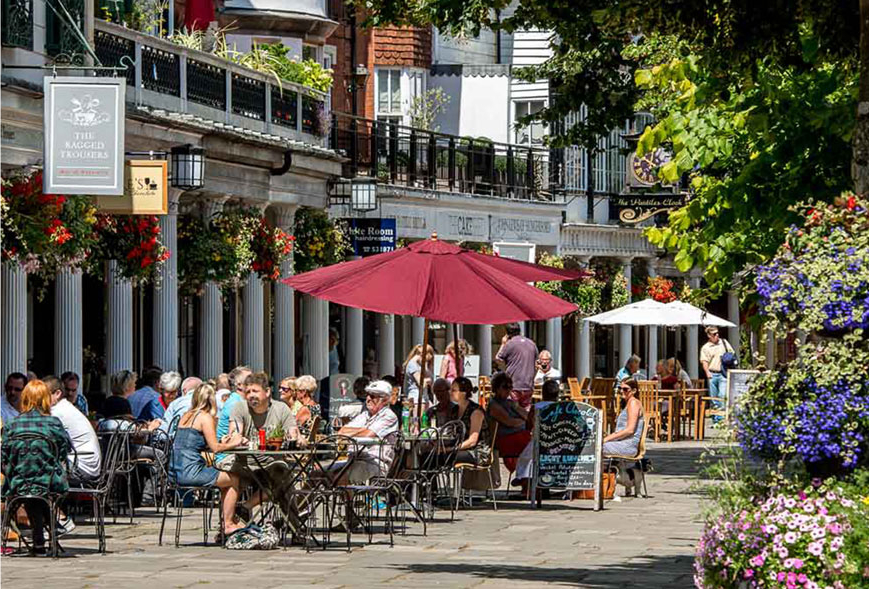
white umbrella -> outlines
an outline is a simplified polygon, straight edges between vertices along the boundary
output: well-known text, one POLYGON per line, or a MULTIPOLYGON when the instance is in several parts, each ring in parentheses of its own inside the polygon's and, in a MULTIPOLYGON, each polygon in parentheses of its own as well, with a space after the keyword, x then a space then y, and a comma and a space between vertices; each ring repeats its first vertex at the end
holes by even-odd
POLYGON ((673 310, 668 310, 666 305, 651 299, 646 299, 586 318, 585 321, 604 325, 670 325, 669 319, 677 317, 677 312, 673 310))
POLYGON ((672 310, 679 314, 677 316, 678 321, 669 325, 695 325, 725 327, 735 327, 734 323, 710 313, 702 309, 681 301, 675 301, 664 305, 668 310, 672 310))

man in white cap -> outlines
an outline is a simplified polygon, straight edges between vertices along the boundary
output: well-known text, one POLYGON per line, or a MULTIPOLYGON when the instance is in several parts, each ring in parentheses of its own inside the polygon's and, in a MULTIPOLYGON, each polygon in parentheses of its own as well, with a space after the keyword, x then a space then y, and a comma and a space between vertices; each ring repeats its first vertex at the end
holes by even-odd
MULTIPOLYGON (((398 430, 398 418, 389 406, 393 387, 386 381, 378 380, 370 383, 365 389, 366 397, 364 410, 338 431, 339 434, 358 439, 362 442, 372 439, 383 439, 390 434, 398 430)), ((394 449, 388 446, 367 445, 362 448, 347 475, 349 481, 356 484, 365 483, 373 476, 386 476, 394 456, 394 449)))

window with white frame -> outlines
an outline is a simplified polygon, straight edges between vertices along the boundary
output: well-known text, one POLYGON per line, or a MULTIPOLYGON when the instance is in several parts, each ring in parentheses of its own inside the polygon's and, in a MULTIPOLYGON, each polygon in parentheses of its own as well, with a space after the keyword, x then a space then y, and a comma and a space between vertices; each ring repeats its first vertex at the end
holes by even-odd
POLYGON ((401 122, 402 112, 401 70, 397 69, 383 69, 379 68, 375 70, 376 78, 375 82, 376 86, 376 118, 379 120, 388 120, 392 122, 401 122))
MULTIPOLYGON (((543 123, 535 121, 529 125, 516 128, 515 135, 515 143, 522 145, 542 145, 543 139, 546 133, 546 127, 543 123)), ((529 100, 527 101, 518 101, 514 102, 515 107, 514 114, 514 120, 517 124, 523 117, 536 114, 545 108, 545 100, 529 100)))

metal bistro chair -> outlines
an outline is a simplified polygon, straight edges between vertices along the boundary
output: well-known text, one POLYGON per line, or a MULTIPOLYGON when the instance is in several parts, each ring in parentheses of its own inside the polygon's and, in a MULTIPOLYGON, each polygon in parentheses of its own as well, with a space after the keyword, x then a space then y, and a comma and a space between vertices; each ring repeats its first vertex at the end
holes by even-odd
POLYGON ((310 551, 311 543, 320 544, 324 551, 331 540, 331 531, 340 504, 344 509, 344 516, 338 516, 346 531, 347 552, 351 551, 351 523, 349 519, 349 507, 346 503, 348 493, 340 483, 352 466, 358 455, 358 443, 351 437, 334 433, 318 442, 314 448, 332 450, 325 459, 314 453, 311 459, 317 475, 308 477, 306 488, 293 489, 292 494, 297 503, 306 514, 303 523, 306 551, 310 551), (322 543, 317 542, 318 509, 322 514, 322 543))
POLYGON ((431 517, 433 521, 436 502, 439 496, 432 496, 433 487, 447 491, 447 496, 451 514, 451 521, 454 521, 455 513, 452 492, 456 487, 451 475, 456 473, 454 466, 459 444, 465 439, 465 427, 463 422, 459 420, 454 420, 439 428, 438 449, 438 455, 429 485, 429 502, 432 507, 431 517))
MULTIPOLYGON (((57 444, 46 435, 38 432, 16 432, 2 441, 7 459, 3 469, 7 472, 13 472, 21 456, 36 454, 40 455, 46 469, 63 471, 67 458, 61 454, 57 444)), ((20 492, 3 498, 6 504, 2 522, 2 548, 6 548, 6 540, 12 518, 20 504, 26 501, 40 501, 48 507, 49 515, 47 523, 51 556, 56 558, 59 546, 56 525, 56 517, 57 505, 64 495, 54 492, 33 480, 25 479, 20 492)), ((23 536, 19 533, 19 541, 23 541, 23 536)))
POLYGON ((215 485, 203 486, 185 486, 177 484, 177 479, 171 474, 171 467, 174 454, 174 439, 178 430, 177 426, 181 416, 177 416, 170 426, 170 431, 174 432, 167 447, 168 457, 167 475, 164 479, 163 492, 163 511, 158 541, 158 545, 162 546, 162 542, 170 498, 173 500, 176 512, 175 547, 180 547, 180 536, 184 507, 187 497, 195 493, 199 493, 202 506, 203 530, 203 543, 208 546, 208 535, 211 521, 210 512, 214 508, 215 501, 218 505, 219 519, 219 526, 221 545, 225 544, 225 538, 223 533, 224 525, 223 511, 220 505, 220 489, 215 485))
POLYGON ((105 513, 106 502, 111 491, 115 474, 117 469, 123 445, 126 441, 124 435, 114 432, 110 437, 103 454, 100 475, 95 481, 81 481, 81 486, 69 488, 68 494, 86 498, 90 497, 92 501, 94 522, 98 539, 100 553, 106 553, 105 513))
MULTIPOLYGON (((497 504, 495 493, 494 481, 492 477, 491 469, 495 461, 495 445, 497 437, 498 421, 490 420, 490 429, 489 452, 484 456, 482 456, 478 464, 464 463, 458 463, 454 465, 458 473, 457 481, 457 489, 456 510, 458 510, 459 505, 464 495, 462 484, 463 475, 465 471, 486 471, 488 476, 489 484, 489 489, 492 493, 493 507, 497 511, 497 504)), ((472 504, 472 493, 468 493, 472 504)))
POLYGON ((352 506, 353 513, 362 517, 364 528, 368 535, 368 543, 372 544, 374 531, 374 522, 380 515, 380 498, 385 497, 385 506, 384 533, 388 533, 390 546, 394 546, 394 508, 402 499, 401 495, 402 490, 395 482, 399 473, 403 467, 405 455, 405 445, 400 431, 395 431, 383 438, 379 446, 379 460, 383 463, 387 461, 387 455, 392 449, 393 453, 389 469, 385 475, 372 477, 367 484, 353 485, 348 485, 343 488, 351 495, 348 499, 352 506))

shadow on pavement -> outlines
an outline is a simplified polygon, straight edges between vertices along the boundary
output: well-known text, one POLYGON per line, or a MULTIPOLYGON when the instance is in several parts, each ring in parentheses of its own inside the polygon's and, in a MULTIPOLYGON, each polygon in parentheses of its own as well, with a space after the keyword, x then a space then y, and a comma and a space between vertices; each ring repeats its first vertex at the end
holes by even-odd
POLYGON ((649 588, 660 587, 692 587, 692 570, 693 558, 685 555, 676 556, 640 557, 629 563, 590 568, 537 567, 533 566, 476 564, 472 563, 398 564, 390 567, 411 574, 433 575, 440 574, 453 574, 471 576, 483 579, 502 579, 506 581, 520 581, 592 588, 641 587, 649 588))

